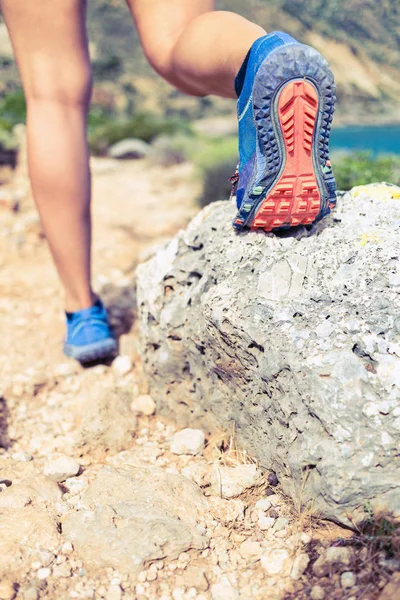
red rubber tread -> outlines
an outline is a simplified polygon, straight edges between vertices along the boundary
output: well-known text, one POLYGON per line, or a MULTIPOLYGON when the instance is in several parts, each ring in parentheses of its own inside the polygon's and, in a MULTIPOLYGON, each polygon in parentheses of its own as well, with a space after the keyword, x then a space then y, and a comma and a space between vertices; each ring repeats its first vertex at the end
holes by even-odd
POLYGON ((287 83, 282 89, 278 102, 278 116, 286 148, 286 163, 280 178, 262 203, 256 214, 250 229, 262 229, 268 232, 276 228, 313 223, 320 211, 321 205, 321 199, 313 164, 312 145, 318 110, 318 94, 313 85, 307 81, 298 80, 287 83))

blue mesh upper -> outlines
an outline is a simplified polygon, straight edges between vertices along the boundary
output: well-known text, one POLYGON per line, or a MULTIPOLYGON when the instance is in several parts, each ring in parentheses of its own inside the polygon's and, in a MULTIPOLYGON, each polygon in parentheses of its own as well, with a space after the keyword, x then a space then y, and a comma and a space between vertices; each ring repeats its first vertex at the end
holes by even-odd
POLYGON ((107 320, 107 315, 104 307, 99 300, 94 306, 72 313, 67 313, 67 335, 66 344, 73 346, 85 346, 107 339, 114 338, 107 320))
POLYGON ((292 44, 299 43, 288 34, 281 32, 273 32, 258 39, 253 45, 250 51, 243 87, 237 103, 237 109, 239 125, 239 153, 240 157, 239 170, 239 182, 236 199, 239 209, 244 195, 244 191, 252 172, 256 155, 257 141, 257 132, 253 112, 252 94, 255 77, 260 67, 268 55, 277 48, 286 44, 292 44))

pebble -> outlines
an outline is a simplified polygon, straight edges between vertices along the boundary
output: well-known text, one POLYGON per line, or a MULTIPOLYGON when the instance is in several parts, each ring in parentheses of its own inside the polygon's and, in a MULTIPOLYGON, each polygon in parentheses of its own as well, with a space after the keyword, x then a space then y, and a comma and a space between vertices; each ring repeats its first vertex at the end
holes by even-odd
POLYGON ((58 482, 62 482, 71 477, 77 475, 80 469, 80 465, 78 461, 71 457, 65 456, 67 455, 62 455, 57 458, 48 460, 44 467, 43 472, 44 474, 54 481, 58 482))
POLYGON ((254 487, 261 478, 261 472, 255 464, 245 464, 234 467, 218 466, 215 467, 211 476, 211 489, 216 495, 220 495, 225 498, 232 498, 238 496, 243 493, 246 489, 254 487))
POLYGON ((64 484, 70 494, 73 495, 79 494, 87 489, 89 484, 87 480, 83 478, 77 477, 71 477, 67 479, 66 480, 64 484))
POLYGON ((243 558, 251 557, 255 557, 256 556, 260 557, 263 551, 262 547, 261 546, 258 542, 252 541, 248 539, 241 544, 240 549, 240 553, 243 558))
POLYGON ((51 552, 47 550, 40 550, 39 554, 39 558, 41 566, 43 567, 47 567, 51 565, 55 558, 55 555, 51 552))
POLYGON ((265 555, 261 557, 261 565, 269 575, 275 575, 287 571, 291 561, 290 560, 289 553, 284 549, 273 549, 265 555))
POLYGON ((11 455, 11 457, 14 461, 19 462, 29 462, 33 460, 33 456, 30 454, 26 452, 20 451, 22 452, 16 452, 11 455))
POLYGON ((274 487, 278 485, 279 481, 277 475, 273 472, 272 472, 268 474, 267 480, 270 485, 274 487))
POLYGON ((121 600, 122 596, 122 590, 120 586, 121 585, 111 585, 108 590, 106 596, 106 600, 121 600))
POLYGON ((71 554, 73 551, 73 546, 71 542, 67 541, 68 542, 63 543, 61 547, 61 550, 62 554, 67 555, 71 554))
POLYGON ((149 416, 153 415, 156 411, 156 403, 150 395, 141 395, 135 398, 131 404, 131 409, 134 413, 141 414, 146 415, 144 416, 149 416))
POLYGON ((307 553, 302 553, 295 557, 290 577, 295 580, 299 580, 307 568, 310 562, 310 558, 307 553))
POLYGON ((49 578, 52 572, 53 571, 49 568, 48 567, 44 568, 40 568, 37 572, 37 578, 40 580, 45 580, 49 578))
POLYGON ((37 588, 33 587, 26 588, 28 589, 23 590, 23 600, 38 600, 39 598, 39 592, 37 588))
POLYGON ((173 435, 170 448, 172 453, 179 455, 195 455, 199 454, 203 451, 205 443, 205 437, 203 431, 196 429, 187 428, 178 432, 173 435))
POLYGON ((344 588, 350 588, 357 584, 357 579, 356 574, 350 571, 347 571, 341 574, 341 586, 344 588))
POLYGON ((275 521, 276 520, 272 517, 266 517, 264 513, 260 513, 258 517, 258 524, 259 528, 263 531, 267 531, 268 530, 274 525, 275 521))
POLYGON ((314 574, 318 577, 323 577, 327 575, 333 565, 345 566, 349 565, 352 555, 352 549, 348 547, 333 546, 326 549, 320 556, 314 564, 312 568, 314 574))
POLYGON ((75 374, 77 370, 75 363, 75 362, 70 361, 72 362, 67 362, 58 364, 55 368, 54 371, 55 376, 62 377, 67 377, 71 376, 75 374))
POLYGON ((204 571, 201 567, 189 566, 186 570, 184 576, 185 583, 188 587, 195 588, 201 591, 205 591, 209 588, 209 584, 204 571))
POLYGON ((258 500, 256 504, 255 503, 255 508, 263 511, 267 511, 271 508, 272 504, 268 498, 263 498, 259 500, 258 500))
POLYGON ((283 517, 278 517, 280 518, 277 518, 274 524, 274 530, 275 532, 279 532, 285 529, 286 529, 289 524, 289 520, 288 519, 283 517))
POLYGON ((67 564, 60 564, 62 565, 58 565, 53 568, 53 576, 57 578, 67 578, 71 576, 71 570, 68 566, 67 564))
POLYGON ((112 368, 114 372, 117 376, 121 377, 127 374, 131 371, 133 366, 132 361, 130 357, 126 355, 118 355, 112 363, 112 368))
POLYGON ((212 585, 210 589, 211 593, 212 600, 238 600, 239 596, 238 590, 233 587, 229 580, 227 576, 223 575, 220 579, 218 583, 212 585))
POLYGON ((311 590, 310 595, 311 600, 323 600, 325 597, 325 592, 324 590, 321 586, 317 585, 313 586, 311 590))
POLYGON ((268 499, 273 506, 275 507, 280 505, 282 501, 281 497, 277 494, 272 494, 268 496, 268 499))
POLYGON ((0 600, 12 600, 15 598, 16 594, 14 584, 9 581, 5 580, 1 580, 3 581, 0 581, 0 600))

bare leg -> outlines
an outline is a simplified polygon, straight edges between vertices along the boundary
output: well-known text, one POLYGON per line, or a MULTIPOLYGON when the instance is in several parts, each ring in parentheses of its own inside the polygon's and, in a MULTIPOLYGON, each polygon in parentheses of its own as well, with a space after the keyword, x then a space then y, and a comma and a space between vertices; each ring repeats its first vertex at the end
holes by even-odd
POLYGON ((90 211, 90 178, 88 152, 86 138, 86 120, 91 91, 91 75, 85 28, 86 0, 0 0, 2 12, 10 33, 27 100, 27 125, 29 169, 33 191, 47 239, 66 292, 66 310, 74 311, 90 306, 94 300, 90 285, 90 254, 91 234, 90 211))
POLYGON ((219 11, 214 11, 214 0, 127 0, 137 25, 144 51, 150 63, 164 78, 181 90, 189 94, 200 96, 213 94, 225 97, 235 98, 234 79, 247 53, 254 41, 265 34, 264 30, 259 26, 234 13, 219 11))

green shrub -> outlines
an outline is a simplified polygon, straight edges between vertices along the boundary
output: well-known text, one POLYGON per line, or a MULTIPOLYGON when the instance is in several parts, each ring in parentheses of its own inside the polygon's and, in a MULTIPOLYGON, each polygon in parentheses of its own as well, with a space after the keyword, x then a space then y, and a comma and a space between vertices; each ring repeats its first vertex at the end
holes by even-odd
POLYGON ((137 113, 129 119, 114 119, 103 114, 98 113, 89 115, 89 143, 91 150, 94 154, 105 154, 108 148, 115 143, 127 138, 138 138, 150 142, 159 135, 166 134, 173 135, 182 132, 190 133, 190 128, 188 122, 176 119, 165 119, 150 113, 137 113))
POLYGON ((333 166, 338 188, 340 190, 349 190, 355 186, 384 181, 398 185, 400 184, 400 157, 395 155, 382 155, 375 157, 370 153, 366 152, 356 152, 349 154, 341 154, 333 158, 333 166))
POLYGON ((113 80, 121 74, 123 70, 123 63, 121 58, 115 55, 111 55, 100 59, 93 60, 92 63, 93 75, 96 80, 113 80))
POLYGON ((229 179, 234 174, 238 159, 237 140, 236 136, 219 139, 198 139, 190 151, 190 157, 196 166, 200 177, 202 181, 202 192, 199 198, 199 204, 203 207, 214 201, 229 199, 232 185, 229 179))
POLYGON ((1 128, 11 131, 14 126, 19 123, 24 123, 26 120, 26 103, 24 94, 21 88, 18 90, 3 97, 0 101, 0 124, 1 128))

